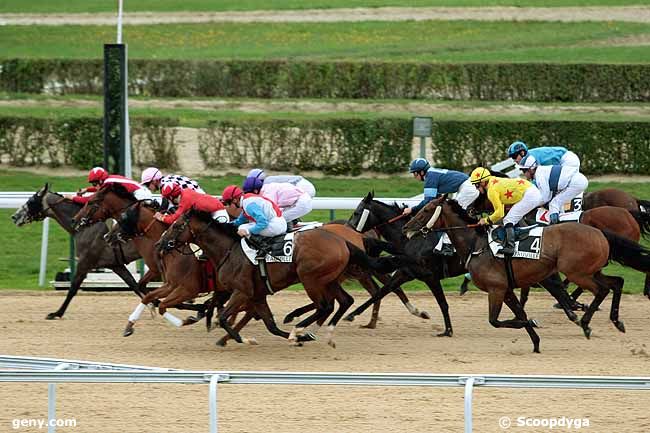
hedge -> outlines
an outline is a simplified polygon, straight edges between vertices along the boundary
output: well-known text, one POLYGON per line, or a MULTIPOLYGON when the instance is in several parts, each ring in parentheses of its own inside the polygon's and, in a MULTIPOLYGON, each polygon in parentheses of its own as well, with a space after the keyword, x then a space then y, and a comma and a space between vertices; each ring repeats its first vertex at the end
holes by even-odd
MULTIPOLYGON (((290 171, 317 170, 333 174, 358 174, 365 170, 387 173, 404 172, 412 156, 412 128, 410 120, 396 119, 377 120, 333 120, 292 122, 284 121, 236 122, 216 121, 201 133, 199 140, 200 154, 207 167, 244 167, 261 166, 277 170, 290 171)), ((582 159, 582 171, 588 174, 619 173, 650 174, 650 124, 643 122, 557 122, 442 121, 433 123, 432 152, 434 165, 468 172, 477 166, 494 163, 507 158, 506 149, 513 140, 522 139, 532 146, 565 146, 576 152, 582 159)))
MULTIPOLYGON (((409 119, 386 118, 382 119, 338 119, 297 121, 271 120, 213 121, 199 133, 199 154, 207 167, 220 169, 233 167, 242 168, 260 166, 279 171, 321 171, 325 173, 357 175, 365 171, 388 173, 405 172, 412 155, 412 125, 409 119)), ((432 150, 434 166, 467 171, 479 165, 493 163, 506 159, 505 150, 510 142, 520 138, 532 146, 563 145, 576 152, 582 158, 582 172, 589 174, 617 173, 650 174, 650 122, 573 122, 551 121, 546 122, 478 121, 440 121, 433 124, 432 150)), ((102 121, 98 118, 83 118, 63 120, 24 118, 0 118, 0 155, 16 166, 48 163, 55 166, 62 164, 85 168, 102 163, 102 121)), ((154 165, 170 169, 177 169, 178 152, 174 128, 178 123, 176 119, 136 119, 132 121, 134 165, 154 165)))
MULTIPOLYGON (((130 60, 129 65, 130 91, 132 95, 163 97, 243 97, 266 98, 338 98, 409 99, 492 100, 599 102, 646 102, 650 100, 650 65, 578 64, 435 64, 410 63, 249 61, 130 60)), ((0 61, 0 90, 8 92, 21 92, 63 94, 102 94, 103 71, 101 60, 66 60, 8 59, 0 61)))
MULTIPOLYGON (((35 118, 0 117, 0 158, 6 159, 9 164, 14 166, 47 165, 54 167, 68 165, 83 169, 103 164, 103 120, 99 118, 73 118, 62 120, 35 118)), ((177 119, 168 119, 132 118, 131 122, 132 158, 135 165, 153 165, 171 169, 178 168, 177 144, 175 140, 175 130, 170 128, 178 124, 177 119)))

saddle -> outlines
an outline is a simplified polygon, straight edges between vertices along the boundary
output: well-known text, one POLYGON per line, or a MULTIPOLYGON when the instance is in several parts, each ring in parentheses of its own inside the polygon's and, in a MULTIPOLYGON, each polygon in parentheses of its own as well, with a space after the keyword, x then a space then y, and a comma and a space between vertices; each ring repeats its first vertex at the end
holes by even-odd
POLYGON ((267 254, 273 257, 285 256, 284 248, 285 240, 285 233, 271 238, 258 235, 251 235, 247 240, 248 245, 252 248, 257 250, 257 257, 261 259, 265 257, 267 254))

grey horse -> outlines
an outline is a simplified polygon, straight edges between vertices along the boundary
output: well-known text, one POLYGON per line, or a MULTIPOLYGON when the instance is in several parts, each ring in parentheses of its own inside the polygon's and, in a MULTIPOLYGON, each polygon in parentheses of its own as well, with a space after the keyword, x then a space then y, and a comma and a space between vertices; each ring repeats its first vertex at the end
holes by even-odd
POLYGON ((55 219, 61 227, 74 237, 76 251, 79 258, 76 273, 71 283, 65 300, 58 310, 47 315, 46 319, 50 320, 62 317, 72 299, 78 291, 80 286, 91 269, 98 268, 108 268, 117 274, 138 296, 142 297, 145 290, 146 281, 144 277, 145 284, 141 287, 135 280, 125 265, 141 257, 132 242, 112 247, 104 240, 104 236, 109 230, 104 222, 98 222, 78 232, 73 231, 72 217, 81 209, 82 205, 75 203, 59 194, 49 190, 49 184, 47 183, 38 191, 19 209, 11 216, 15 226, 20 226, 49 217, 55 219))

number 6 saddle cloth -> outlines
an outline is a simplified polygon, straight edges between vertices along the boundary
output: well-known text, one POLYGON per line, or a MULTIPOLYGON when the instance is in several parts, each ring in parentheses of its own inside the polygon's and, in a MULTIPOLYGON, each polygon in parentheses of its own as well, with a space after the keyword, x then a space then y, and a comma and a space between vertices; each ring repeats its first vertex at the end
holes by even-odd
MULTIPOLYGON (((291 263, 293 256, 293 241, 295 233, 314 229, 323 225, 318 222, 312 222, 304 225, 297 230, 271 238, 265 241, 270 243, 271 247, 270 252, 265 255, 264 261, 268 263, 291 263)), ((257 265, 258 263, 257 247, 249 243, 246 238, 241 238, 241 246, 246 256, 252 264, 257 265)))

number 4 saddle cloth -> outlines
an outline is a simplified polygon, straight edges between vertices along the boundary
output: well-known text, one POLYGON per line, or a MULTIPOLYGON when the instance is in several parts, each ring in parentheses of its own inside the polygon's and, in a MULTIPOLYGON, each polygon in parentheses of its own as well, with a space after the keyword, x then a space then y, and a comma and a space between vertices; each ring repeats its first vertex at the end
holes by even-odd
MULTIPOLYGON (((515 233, 516 237, 514 258, 539 259, 542 247, 543 227, 535 225, 527 227, 515 227, 515 233)), ((505 238, 505 230, 503 226, 497 227, 491 227, 488 232, 489 245, 493 255, 498 258, 504 258, 503 254, 497 253, 503 246, 503 242, 505 238)))
MULTIPOLYGON (((310 230, 320 227, 323 223, 313 222, 315 223, 304 224, 297 230, 271 238, 265 238, 264 242, 270 243, 270 251, 264 256, 264 261, 268 263, 291 263, 293 256, 293 249, 294 235, 299 232, 310 230)), ((246 256, 252 264, 258 265, 258 250, 256 245, 245 238, 241 238, 241 246, 246 256)))

